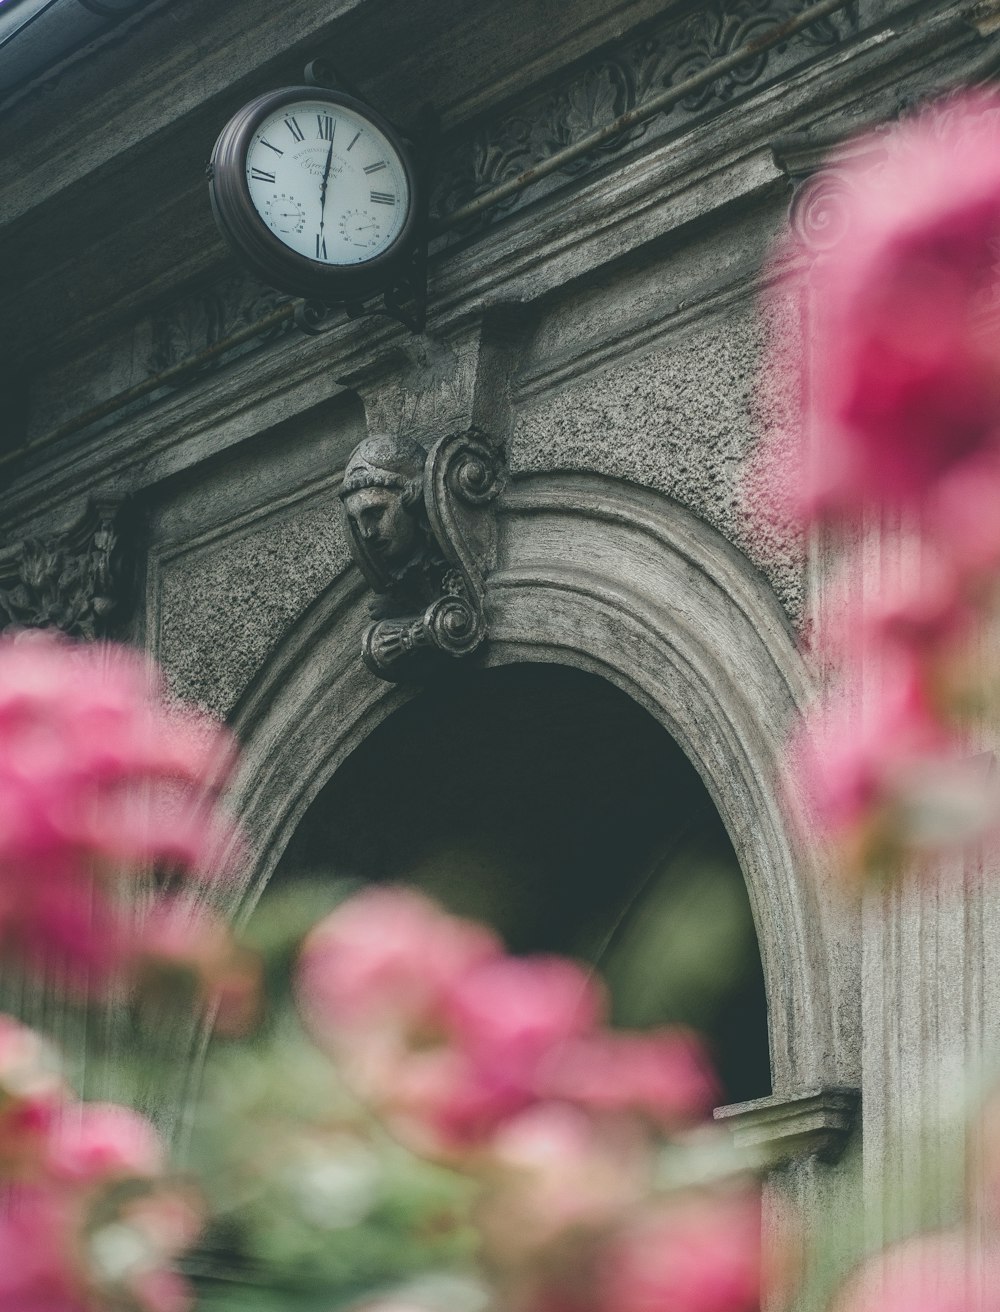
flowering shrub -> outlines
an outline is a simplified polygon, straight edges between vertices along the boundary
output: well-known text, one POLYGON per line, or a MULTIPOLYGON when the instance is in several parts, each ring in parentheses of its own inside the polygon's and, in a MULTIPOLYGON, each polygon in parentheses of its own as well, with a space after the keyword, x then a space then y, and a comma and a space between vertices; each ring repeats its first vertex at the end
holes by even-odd
POLYGON ((78 647, 48 635, 24 635, 0 642, 0 950, 31 971, 55 971, 77 1000, 98 1002, 117 989, 158 1032, 192 1009, 212 1017, 217 1036, 271 1032, 257 1044, 284 1073, 301 1065, 316 1088, 277 1110, 258 1103, 266 1068, 249 1055, 234 1082, 243 1106, 234 1105, 231 1078, 218 1103, 229 1107, 235 1133, 204 1108, 211 1132, 191 1161, 206 1171, 203 1192, 172 1174, 164 1144, 149 1120, 124 1106, 76 1100, 50 1046, 15 1019, 0 1016, 0 1312, 184 1312, 195 1294, 174 1263, 195 1242, 211 1209, 209 1242, 234 1254, 241 1232, 253 1239, 242 1260, 257 1264, 271 1247, 301 1271, 313 1268, 335 1288, 401 1278, 445 1257, 464 1268, 469 1285, 518 1309, 615 1312, 622 1301, 668 1300, 687 1312, 740 1312, 756 1298, 759 1234, 756 1205, 746 1185, 669 1192, 667 1211, 658 1178, 659 1155, 706 1117, 718 1088, 698 1039, 683 1029, 625 1034, 608 1030, 606 990, 593 973, 562 957, 510 957, 494 934, 402 889, 371 889, 345 901, 306 935, 294 974, 301 1016, 358 1100, 351 1110, 327 1073, 302 1057, 302 1035, 261 1002, 265 966, 195 894, 217 875, 219 855, 237 839, 218 802, 233 755, 230 740, 215 723, 168 706, 157 677, 138 656, 112 647, 78 647), (645 1226, 716 1258, 716 1272, 700 1282, 678 1263, 647 1269, 635 1247, 645 1226), (257 1228, 255 1199, 272 1194, 283 1201, 257 1228), (176 891, 157 889, 157 872, 170 873, 176 891), (379 1123, 419 1156, 390 1143, 379 1123), (333 1251, 332 1266, 317 1259, 319 1246, 333 1251))
POLYGON ((604 990, 594 975, 563 957, 507 957, 496 939, 408 890, 379 888, 358 894, 317 925, 305 940, 297 979, 300 1007, 313 1032, 336 1056, 343 1076, 399 1136, 421 1153, 437 1157, 477 1180, 476 1222, 483 1260, 508 1307, 617 1312, 625 1299, 633 1308, 671 1306, 691 1312, 749 1312, 759 1298, 759 1218, 751 1191, 709 1190, 674 1199, 666 1211, 659 1210, 654 1168, 665 1134, 679 1135, 705 1118, 718 1092, 706 1055, 694 1034, 676 1028, 645 1034, 608 1031, 604 990), (708 1263, 700 1278, 672 1261, 644 1267, 636 1252, 647 1229, 683 1250, 700 1252, 708 1263))
MULTIPOLYGON (((793 752, 793 768, 809 795, 814 818, 836 844, 841 870, 853 882, 891 878, 911 863, 983 833, 993 825, 1000 796, 995 778, 970 744, 970 721, 990 706, 972 654, 982 622, 993 614, 1000 540, 1000 353, 993 324, 1000 309, 1000 155, 997 151, 1000 98, 980 91, 918 115, 896 129, 885 161, 874 170, 863 147, 837 165, 850 206, 845 239, 817 260, 804 261, 790 233, 779 246, 773 272, 785 294, 795 283, 817 309, 810 329, 813 374, 805 428, 810 431, 791 511, 841 545, 840 579, 814 642, 840 673, 793 752), (892 590, 863 586, 868 531, 876 527, 883 552, 899 558, 901 579, 892 590)), ((774 484, 787 485, 787 435, 780 435, 756 472, 775 466, 774 484)), ((772 362, 779 369, 799 369, 783 348, 772 362)))
POLYGON ((159 869, 195 879, 218 875, 222 845, 232 834, 215 799, 234 757, 231 740, 215 722, 168 706, 148 662, 123 648, 72 645, 48 634, 31 633, 0 641, 0 945, 30 968, 58 967, 79 984, 102 980, 113 968, 130 963, 142 941, 134 904, 137 882, 147 870, 159 869))
POLYGON ((555 957, 514 958, 504 955, 498 941, 477 926, 443 913, 414 891, 379 888, 356 896, 316 927, 305 942, 299 974, 299 997, 307 1023, 338 1057, 345 1078, 418 1148, 448 1157, 479 1148, 512 1117, 547 1100, 579 1105, 595 1115, 632 1115, 671 1129, 689 1124, 708 1113, 718 1089, 704 1052, 692 1034, 676 1029, 648 1035, 613 1033, 604 1028, 606 1002, 599 981, 573 962, 555 957))

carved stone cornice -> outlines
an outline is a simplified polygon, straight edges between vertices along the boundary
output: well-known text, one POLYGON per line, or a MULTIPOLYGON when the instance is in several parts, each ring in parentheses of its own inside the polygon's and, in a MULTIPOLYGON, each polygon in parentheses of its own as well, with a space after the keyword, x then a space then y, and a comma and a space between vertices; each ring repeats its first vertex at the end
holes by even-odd
POLYGON ((854 1087, 830 1086, 809 1089, 791 1094, 770 1096, 714 1109, 714 1118, 728 1125, 738 1148, 749 1150, 772 1166, 793 1160, 814 1156, 825 1162, 834 1162, 839 1158, 856 1122, 860 1105, 860 1091, 854 1087))
MULTIPOLYGON (((443 152, 432 208, 438 218, 519 174, 734 51, 801 11, 806 0, 714 0, 661 22, 602 51, 559 81, 555 88, 478 127, 459 131, 443 152)), ((778 67, 792 67, 819 48, 833 46, 858 29, 856 2, 840 13, 817 21, 782 47, 762 52, 683 99, 668 112, 677 123, 736 100, 778 67)), ((593 156, 567 164, 562 176, 574 177, 654 130, 655 118, 610 141, 593 156)), ((494 217, 522 206, 539 196, 538 185, 510 198, 489 212, 494 217)), ((472 220, 472 228, 487 220, 472 220)))
POLYGON ((72 637, 94 639, 111 636, 127 621, 134 596, 134 570, 128 545, 134 536, 133 516, 120 498, 91 498, 80 517, 59 534, 27 538, 0 551, 0 628, 54 628, 72 637))

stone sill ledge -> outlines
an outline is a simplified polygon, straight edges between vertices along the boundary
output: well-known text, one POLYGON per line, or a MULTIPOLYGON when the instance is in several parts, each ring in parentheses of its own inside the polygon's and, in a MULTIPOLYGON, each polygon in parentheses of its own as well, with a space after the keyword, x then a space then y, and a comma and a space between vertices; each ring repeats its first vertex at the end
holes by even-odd
POLYGON ((835 1162, 840 1156, 856 1122, 860 1105, 860 1090, 842 1085, 812 1088, 789 1094, 781 1094, 715 1108, 714 1118, 729 1125, 736 1147, 758 1151, 775 1165, 811 1156, 828 1163, 835 1162))

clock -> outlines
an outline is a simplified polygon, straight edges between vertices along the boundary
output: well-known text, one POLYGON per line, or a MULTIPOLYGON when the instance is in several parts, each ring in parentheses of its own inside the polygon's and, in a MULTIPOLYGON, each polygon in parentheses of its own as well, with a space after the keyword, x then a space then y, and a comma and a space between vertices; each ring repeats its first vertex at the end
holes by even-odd
POLYGON ((216 141, 208 171, 212 207, 221 232, 251 270, 266 283, 293 294, 330 303, 353 302, 390 287, 411 256, 416 221, 420 208, 420 175, 407 142, 387 120, 357 98, 342 92, 300 85, 273 91, 251 101, 232 117, 216 141))

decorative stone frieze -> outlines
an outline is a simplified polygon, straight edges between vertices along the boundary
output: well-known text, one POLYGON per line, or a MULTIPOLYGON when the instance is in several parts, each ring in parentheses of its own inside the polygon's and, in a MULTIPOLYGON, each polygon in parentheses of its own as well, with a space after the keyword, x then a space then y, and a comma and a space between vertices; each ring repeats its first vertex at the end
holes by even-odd
POLYGON ((72 637, 94 639, 110 635, 127 619, 134 594, 134 572, 129 568, 127 539, 132 536, 131 518, 119 499, 91 499, 82 515, 63 532, 43 538, 27 538, 0 551, 0 627, 55 628, 72 637))
MULTIPOLYGON (((604 51, 560 80, 555 89, 534 98, 503 116, 457 135, 443 156, 433 207, 438 218, 558 152, 758 37, 805 8, 803 0, 719 0, 671 18, 604 51)), ((728 103, 758 83, 778 62, 796 62, 785 47, 762 52, 683 99, 669 112, 679 120, 728 103)), ((857 28, 857 4, 850 4, 841 13, 821 19, 790 40, 800 60, 821 47, 834 45, 857 28)), ((574 176, 594 166, 595 157, 609 157, 649 133, 655 120, 643 123, 604 145, 595 155, 567 164, 562 176, 574 176)), ((496 207, 492 214, 506 213, 535 198, 538 188, 530 187, 496 207)))
MULTIPOLYGON (((243 273, 215 280, 192 294, 169 303, 153 316, 150 326, 151 347, 147 365, 148 375, 156 375, 214 346, 262 319, 290 298, 243 273)), ((291 330, 291 321, 286 321, 264 331, 241 349, 245 351, 272 340, 291 330)), ((231 359, 241 348, 235 348, 204 365, 207 371, 231 359)))

